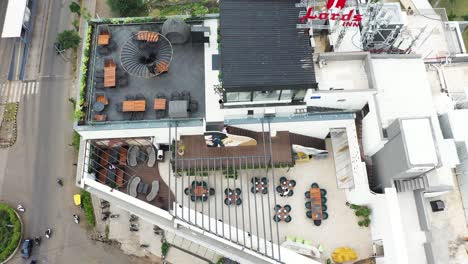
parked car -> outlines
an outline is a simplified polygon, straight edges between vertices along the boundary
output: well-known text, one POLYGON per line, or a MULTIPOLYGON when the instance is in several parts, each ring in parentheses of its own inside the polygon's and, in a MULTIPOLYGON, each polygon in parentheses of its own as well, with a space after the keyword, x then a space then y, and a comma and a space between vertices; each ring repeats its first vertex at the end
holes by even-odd
POLYGON ((24 259, 26 259, 30 257, 32 252, 33 245, 33 241, 29 239, 26 239, 23 243, 21 249, 21 254, 24 259))

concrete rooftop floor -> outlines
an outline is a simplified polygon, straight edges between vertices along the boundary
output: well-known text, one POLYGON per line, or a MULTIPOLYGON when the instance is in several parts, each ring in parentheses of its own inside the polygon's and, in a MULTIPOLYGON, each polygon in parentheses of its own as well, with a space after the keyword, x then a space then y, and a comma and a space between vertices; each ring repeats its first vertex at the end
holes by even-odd
POLYGON ((327 61, 327 65, 322 66, 324 68, 316 67, 316 77, 319 84, 319 90, 329 91, 330 88, 347 90, 358 90, 369 89, 368 78, 365 69, 365 60, 345 60, 343 61, 327 61))
MULTIPOLYGON (((204 70, 204 47, 203 43, 192 43, 190 39, 185 44, 173 44, 173 54, 172 61, 169 67, 169 72, 160 76, 149 79, 128 75, 128 87, 104 88, 95 89, 94 84, 92 88, 92 102, 94 102, 95 92, 104 93, 109 100, 109 105, 107 105, 103 113, 107 115, 107 120, 112 121, 119 121, 126 120, 123 115, 116 110, 116 105, 124 101, 126 96, 134 96, 137 94, 143 94, 146 99, 146 111, 144 115, 144 120, 156 120, 156 113, 153 109, 153 101, 157 94, 164 94, 169 101, 172 92, 178 92, 189 91, 191 95, 191 99, 198 101, 198 112, 192 113, 192 117, 204 117, 205 113, 205 93, 204 70)), ((109 25, 108 28, 111 34, 111 41, 116 44, 116 48, 108 55, 100 55, 96 50, 95 38, 93 38, 91 51, 94 56, 90 56, 90 65, 94 65, 94 68, 89 67, 95 72, 102 72, 104 64, 104 59, 112 58, 119 69, 123 72, 120 55, 121 49, 125 42, 130 38, 133 33, 143 30, 161 32, 162 24, 154 23, 147 24, 127 25, 109 25)), ((94 35, 98 34, 98 30, 94 30, 94 35)), ((105 28, 102 24, 100 27, 105 28)))
MULTIPOLYGON (((277 244, 276 229, 279 233, 279 244, 285 241, 287 235, 312 241, 314 247, 321 245, 324 249, 322 256, 322 261, 326 260, 337 247, 347 246, 356 250, 359 258, 365 258, 372 255, 372 241, 370 228, 358 227, 358 220, 353 211, 345 205, 346 201, 344 190, 337 188, 333 157, 325 159, 297 163, 291 170, 275 168, 275 181, 272 182, 270 173, 269 195, 253 195, 250 191, 250 179, 255 176, 262 178, 265 174, 264 170, 246 170, 242 172, 237 180, 226 180, 223 176, 223 183, 221 184, 219 171, 216 178, 212 173, 207 177, 184 176, 176 179, 172 179, 171 188, 180 204, 184 198, 184 206, 188 205, 189 197, 183 193, 184 188, 188 187, 193 180, 203 180, 216 190, 215 197, 210 197, 206 203, 197 202, 190 202, 190 207, 198 212, 202 212, 202 206, 204 213, 218 219, 224 218, 224 223, 230 223, 235 227, 237 223, 238 228, 267 239, 277 244), (327 190, 327 202, 329 218, 322 221, 321 226, 315 226, 312 221, 306 217, 304 192, 308 190, 313 182, 317 182, 321 187, 327 190), (223 204, 224 196, 224 189, 228 187, 228 183, 230 188, 236 187, 241 188, 244 207, 227 206, 223 204), (279 183, 280 176, 285 176, 289 179, 294 179, 297 183, 292 197, 280 197, 277 192, 275 197, 272 192, 279 183), (291 223, 278 222, 278 230, 272 219, 273 215, 273 208, 276 203, 282 205, 289 204, 292 208, 291 214, 292 219, 291 223), (263 217, 265 217, 265 226, 266 234, 264 234, 263 217), (273 232, 273 238, 270 234, 270 225, 273 232), (257 203, 257 211, 253 205, 257 203), (177 190, 174 188, 177 181, 177 190), (250 200, 250 211, 248 206, 250 200), (257 218, 259 225, 257 229, 257 218), (215 216, 215 207, 217 212, 215 216)), ((168 161, 158 166, 163 180, 168 181, 168 161)), ((327 150, 331 150, 331 140, 326 140, 327 150)), ((231 240, 236 241, 235 234, 231 240)))

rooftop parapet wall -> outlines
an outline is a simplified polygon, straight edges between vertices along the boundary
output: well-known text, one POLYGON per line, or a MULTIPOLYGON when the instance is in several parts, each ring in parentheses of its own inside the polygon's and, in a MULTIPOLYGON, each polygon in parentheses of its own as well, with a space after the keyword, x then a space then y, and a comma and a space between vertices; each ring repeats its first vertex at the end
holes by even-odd
MULTIPOLYGON (((329 52, 325 53, 319 53, 317 61, 320 67, 321 60, 324 60, 325 63, 329 61, 330 62, 340 62, 344 68, 346 65, 346 61, 363 61, 364 65, 365 74, 367 78, 368 88, 364 89, 359 89, 351 90, 346 87, 340 91, 355 91, 370 90, 374 90, 376 86, 375 76, 373 68, 371 62, 371 54, 368 52, 329 52)), ((333 78, 332 76, 328 76, 328 78, 333 78)), ((334 90, 331 92, 340 92, 334 90)), ((351 71, 354 69, 347 69, 351 71)))

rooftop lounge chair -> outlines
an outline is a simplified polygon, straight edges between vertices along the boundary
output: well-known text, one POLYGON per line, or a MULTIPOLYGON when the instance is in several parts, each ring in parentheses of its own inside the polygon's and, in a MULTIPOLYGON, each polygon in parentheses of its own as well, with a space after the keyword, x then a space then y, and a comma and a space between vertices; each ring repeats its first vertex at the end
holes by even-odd
POLYGON ((321 195, 321 196, 325 196, 327 193, 328 192, 324 189, 320 189, 321 195))
POLYGON ((133 197, 136 197, 137 195, 137 188, 139 185, 141 181, 141 178, 139 177, 135 177, 133 178, 132 178, 129 185, 128 186, 128 194, 133 197))
POLYGON ((291 210, 291 206, 289 205, 285 205, 284 208, 286 211, 286 212, 290 212, 291 210))
POLYGON ((328 219, 329 216, 327 212, 323 212, 322 215, 322 217, 324 220, 328 219))
POLYGON ((316 183, 312 183, 311 186, 311 188, 319 188, 319 185, 316 183))
POLYGON ((191 193, 191 189, 190 188, 186 188, 185 187, 184 192, 186 195, 190 195, 191 193))
POLYGON ((291 222, 292 218, 289 214, 285 219, 284 221, 287 223, 291 222))
POLYGON ((148 155, 148 159, 147 166, 149 167, 153 167, 155 165, 156 159, 156 154, 155 150, 153 146, 148 146, 146 149, 146 151, 148 155))
POLYGON ((129 148, 127 159, 127 163, 128 165, 133 167, 137 166, 137 158, 139 151, 139 147, 135 145, 131 145, 129 148))
POLYGON ((322 204, 322 211, 325 212, 327 211, 327 205, 326 204, 322 204))
POLYGON ((146 200, 150 202, 150 201, 154 200, 157 195, 159 191, 159 181, 155 180, 157 181, 153 181, 152 184, 150 193, 147 195, 146 200))

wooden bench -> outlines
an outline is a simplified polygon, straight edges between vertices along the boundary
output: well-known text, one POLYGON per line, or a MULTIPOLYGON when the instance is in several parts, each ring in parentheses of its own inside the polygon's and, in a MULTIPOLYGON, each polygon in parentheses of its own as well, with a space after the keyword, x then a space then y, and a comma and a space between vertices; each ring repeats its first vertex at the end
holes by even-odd
POLYGON ((96 97, 96 101, 101 103, 105 105, 109 105, 107 104, 109 103, 107 97, 103 94, 97 94, 96 97))
POLYGON ((106 184, 107 173, 107 169, 103 168, 101 168, 98 172, 98 181, 103 184, 106 184))
POLYGON ((127 161, 128 151, 126 148, 120 148, 119 153, 119 165, 127 165, 127 161))
POLYGON ((101 168, 104 167, 106 167, 108 165, 109 155, 106 151, 103 151, 100 158, 100 162, 101 168))
POLYGON ((94 116, 94 120, 97 121, 106 121, 107 117, 107 115, 103 114, 95 114, 94 116))
POLYGON ((156 72, 158 75, 168 71, 168 63, 164 62, 159 62, 156 66, 155 68, 156 72))
POLYGON ((138 31, 136 35, 136 39, 140 41, 155 42, 157 42, 159 39, 159 33, 155 32, 145 31, 138 31))
POLYGON ((117 169, 116 176, 116 183, 118 187, 122 187, 124 184, 124 173, 123 169, 119 169, 121 168, 117 169))

